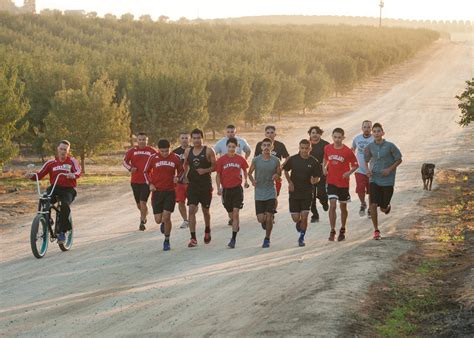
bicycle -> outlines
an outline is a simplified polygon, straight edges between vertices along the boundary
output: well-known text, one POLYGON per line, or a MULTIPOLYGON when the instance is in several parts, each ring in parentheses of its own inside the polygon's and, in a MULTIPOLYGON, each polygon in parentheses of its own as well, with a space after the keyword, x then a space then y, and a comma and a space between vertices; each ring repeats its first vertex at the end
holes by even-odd
MULTIPOLYGON (((44 257, 47 251, 49 243, 55 241, 59 232, 59 218, 61 210, 61 202, 59 201, 53 203, 52 198, 57 183, 60 176, 67 174, 62 173, 57 176, 50 192, 41 192, 40 181, 37 174, 33 173, 36 179, 37 189, 39 197, 38 210, 37 214, 33 220, 30 235, 30 242, 33 255, 38 259, 44 257), (55 214, 55 221, 53 221, 53 211, 55 214)), ((70 214, 69 221, 72 229, 66 232, 66 239, 64 243, 58 243, 59 247, 62 251, 68 251, 71 249, 73 242, 73 231, 72 218, 70 214)))

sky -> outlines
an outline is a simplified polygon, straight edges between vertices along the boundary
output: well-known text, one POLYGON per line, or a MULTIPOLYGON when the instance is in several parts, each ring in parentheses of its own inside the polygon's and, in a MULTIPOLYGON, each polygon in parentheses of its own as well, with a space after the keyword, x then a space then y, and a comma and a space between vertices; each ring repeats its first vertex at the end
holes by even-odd
MULTIPOLYGON (((144 14, 149 14, 155 19, 162 15, 169 16, 173 21, 182 17, 193 19, 198 17, 206 19, 279 14, 292 15, 331 15, 368 16, 379 17, 379 0, 237 0, 233 1, 221 0, 169 0, 165 1, 157 0, 36 0, 38 12, 46 8, 65 10, 70 9, 81 9, 87 12, 95 11, 101 16, 107 13, 119 15, 129 12, 137 17, 144 14)), ((383 11, 383 16, 388 18, 403 19, 441 20, 469 20, 474 21, 474 0, 385 0, 385 5, 383 11)), ((19 5, 23 4, 23 0, 14 0, 19 5)))

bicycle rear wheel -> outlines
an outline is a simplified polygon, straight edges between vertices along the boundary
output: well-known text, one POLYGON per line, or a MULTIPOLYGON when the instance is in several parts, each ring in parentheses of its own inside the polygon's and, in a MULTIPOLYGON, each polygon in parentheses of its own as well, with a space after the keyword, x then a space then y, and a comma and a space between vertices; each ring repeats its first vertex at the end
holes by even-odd
POLYGON ((73 242, 73 226, 72 217, 70 214, 69 219, 69 221, 71 225, 71 229, 65 233, 66 239, 66 240, 64 243, 58 244, 61 250, 63 251, 67 251, 71 249, 73 242))
POLYGON ((45 255, 48 248, 49 240, 48 222, 43 214, 39 214, 35 216, 35 217, 32 223, 31 231, 30 236, 30 242, 33 255, 37 258, 41 258, 45 255))

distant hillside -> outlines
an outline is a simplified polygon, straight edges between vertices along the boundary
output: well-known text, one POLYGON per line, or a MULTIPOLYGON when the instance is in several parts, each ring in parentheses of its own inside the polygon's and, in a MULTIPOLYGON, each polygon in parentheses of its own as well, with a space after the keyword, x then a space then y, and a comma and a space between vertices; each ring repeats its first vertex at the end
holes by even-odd
MULTIPOLYGON (((341 16, 316 16, 294 15, 273 15, 271 16, 258 16, 221 19, 211 20, 208 21, 231 24, 255 24, 278 25, 292 24, 301 25, 326 24, 337 24, 358 25, 379 26, 379 17, 363 17, 341 16)), ((421 28, 425 28, 439 31, 452 32, 473 32, 473 22, 469 21, 451 21, 419 20, 410 20, 383 18, 382 25, 390 27, 421 28)))

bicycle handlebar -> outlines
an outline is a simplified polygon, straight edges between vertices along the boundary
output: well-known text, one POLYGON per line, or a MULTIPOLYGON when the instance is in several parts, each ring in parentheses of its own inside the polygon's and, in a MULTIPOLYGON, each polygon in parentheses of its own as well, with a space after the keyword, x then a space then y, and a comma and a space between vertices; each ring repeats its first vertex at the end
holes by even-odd
MULTIPOLYGON (((51 197, 55 189, 57 183, 60 176, 64 176, 69 175, 65 173, 61 173, 59 174, 58 174, 52 187, 51 191, 47 196, 48 198, 51 197)), ((40 186, 40 180, 38 179, 38 175, 37 173, 33 173, 34 177, 35 175, 37 187, 38 193, 39 196, 42 197, 40 186)))

